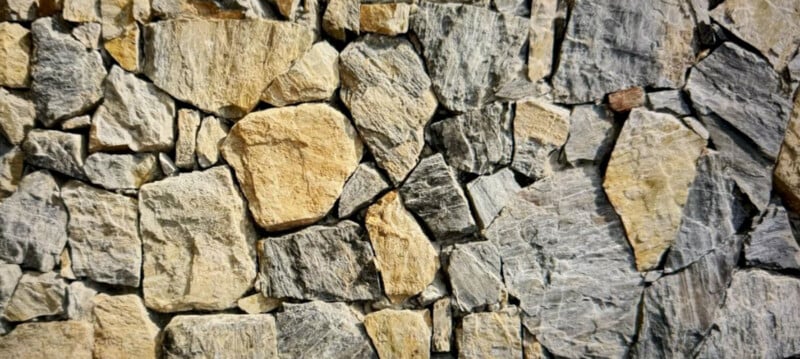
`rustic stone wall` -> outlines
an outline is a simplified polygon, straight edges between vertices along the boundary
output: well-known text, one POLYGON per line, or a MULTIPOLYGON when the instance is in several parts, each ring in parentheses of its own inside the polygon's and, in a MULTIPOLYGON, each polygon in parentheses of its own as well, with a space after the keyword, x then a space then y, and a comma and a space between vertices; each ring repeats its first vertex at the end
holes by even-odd
POLYGON ((800 355, 800 82, 800 2, 794 0, 163 0, 0 0, 0 358, 657 358, 780 358, 800 355))

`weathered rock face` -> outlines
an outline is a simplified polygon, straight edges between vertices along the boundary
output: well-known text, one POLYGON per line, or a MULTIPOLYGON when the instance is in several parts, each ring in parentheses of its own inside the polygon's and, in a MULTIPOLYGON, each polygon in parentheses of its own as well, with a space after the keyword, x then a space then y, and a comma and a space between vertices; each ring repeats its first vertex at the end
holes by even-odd
POLYGON ((231 128, 221 119, 211 116, 204 118, 197 133, 197 142, 195 150, 197 161, 201 168, 207 168, 219 162, 220 156, 219 148, 231 128))
POLYGON ((287 229, 312 223, 322 218, 333 206, 347 179, 356 168, 362 155, 362 144, 350 122, 345 116, 328 105, 320 104, 307 104, 299 106, 266 110, 249 115, 234 125, 222 146, 222 154, 235 171, 256 222, 262 227, 271 231, 287 229))
POLYGON ((795 97, 794 106, 789 123, 786 130, 785 135, 780 153, 778 157, 774 173, 775 187, 782 195, 786 204, 795 211, 800 210, 800 170, 800 133, 800 95, 795 97))
POLYGON ((644 89, 640 87, 632 87, 624 90, 617 91, 608 95, 609 108, 616 112, 625 112, 637 107, 644 105, 645 97, 644 89))
POLYGON ((22 148, 26 155, 26 161, 37 166, 59 172, 75 178, 85 178, 83 167, 86 156, 86 149, 84 136, 59 131, 49 130, 37 130, 30 131, 22 144, 22 148))
POLYGON ((376 355, 361 323, 344 303, 330 303, 314 301, 301 304, 284 304, 284 311, 277 314, 276 318, 278 333, 278 354, 281 359, 300 358, 372 358, 376 355))
POLYGON ((170 312, 194 309, 207 310, 217 310, 233 307, 238 299, 251 287, 256 274, 254 246, 255 234, 242 198, 235 186, 228 167, 220 166, 205 171, 179 175, 154 183, 143 185, 139 193, 140 231, 143 244, 143 284, 145 304, 150 308, 162 312, 170 312))
POLYGON ((66 305, 66 315, 69 320, 77 320, 89 322, 93 322, 93 310, 95 303, 93 300, 97 294, 97 290, 86 282, 78 281, 72 281, 67 288, 66 305))
POLYGON ((665 90, 663 91, 651 92, 647 93, 647 104, 650 109, 654 111, 670 113, 676 116, 686 116, 691 114, 691 109, 689 105, 686 101, 682 91, 678 90, 665 90))
POLYGON ((348 217, 358 210, 368 205, 383 192, 390 188, 390 185, 378 171, 372 163, 361 163, 346 182, 339 200, 338 214, 340 218, 348 217))
POLYGON ((94 297, 93 317, 94 327, 94 357, 118 357, 157 358, 157 337, 160 329, 152 322, 140 297, 133 295, 110 296, 103 294, 94 297))
POLYGON ((407 40, 376 36, 367 36, 345 48, 340 55, 341 99, 349 109, 359 133, 375 158, 378 165, 386 171, 393 182, 398 185, 415 166, 424 144, 423 132, 426 124, 436 110, 437 102, 421 60, 407 40))
POLYGON ((19 281, 13 294, 7 304, 3 316, 6 319, 13 322, 20 322, 43 316, 63 314, 64 310, 64 300, 66 295, 67 283, 54 272, 39 273, 35 272, 28 272, 23 274, 19 281))
POLYGON ((551 74, 552 65, 555 42, 555 32, 559 1, 557 0, 542 0, 531 3, 529 28, 530 34, 528 61, 528 77, 532 82, 536 82, 551 74))
POLYGON ((330 0, 326 8, 322 20, 322 26, 325 32, 331 36, 339 40, 345 40, 347 31, 358 33, 360 22, 360 1, 356 0, 330 0))
POLYGON ((18 147, 7 147, 0 138, 0 202, 11 195, 15 192, 22 177, 24 165, 24 154, 18 147))
POLYGON ((63 0, 63 8, 62 15, 65 20, 78 23, 89 22, 97 22, 101 21, 100 6, 101 1, 97 0, 63 0))
POLYGON ((377 33, 385 35, 394 36, 408 32, 411 5, 403 3, 389 3, 387 4, 362 4, 360 7, 360 31, 377 33))
POLYGON ((551 163, 557 155, 557 151, 562 147, 567 140, 570 126, 569 121, 570 114, 568 110, 554 105, 537 100, 526 100, 518 103, 514 120, 514 157, 511 165, 515 170, 529 177, 540 178, 548 176, 552 173, 551 163))
POLYGON ((30 32, 25 28, 17 24, 2 22, 0 25, 0 53, 4 54, 4 63, 0 68, 0 85, 15 88, 27 88, 30 82, 30 67, 31 39, 30 32))
POLYGON ((13 332, 0 338, 0 351, 9 357, 22 358, 55 358, 59 357, 87 359, 92 358, 93 342, 93 332, 91 323, 80 321, 54 321, 56 322, 27 323, 17 326, 13 332))
POLYGON ((174 317, 164 329, 163 352, 165 358, 181 358, 201 356, 206 357, 223 357, 227 355, 240 355, 245 357, 262 358, 268 359, 277 358, 277 339, 275 320, 271 315, 246 315, 217 314, 213 315, 182 315, 174 317))
POLYGON ((175 165, 182 169, 191 170, 195 167, 196 163, 195 155, 197 135, 199 127, 201 123, 201 115, 197 110, 184 109, 178 110, 177 123, 177 138, 175 141, 175 165))
POLYGON ((432 351, 437 352, 449 352, 451 349, 451 340, 453 328, 451 304, 451 300, 448 298, 444 298, 435 302, 433 306, 432 325, 432 338, 431 336, 432 351))
POLYGON ((161 173, 157 159, 155 155, 151 153, 127 154, 94 153, 86 158, 84 168, 86 175, 91 182, 110 190, 132 189, 136 189, 140 187, 145 183, 155 180, 161 173))
POLYGON ((522 348, 521 327, 518 309, 513 307, 497 312, 476 313, 465 316, 462 323, 462 331, 459 341, 459 358, 479 358, 494 357, 517 358, 522 357, 522 348))
POLYGON ((564 150, 568 162, 575 164, 585 161, 598 163, 604 159, 612 149, 618 130, 615 124, 613 116, 605 107, 596 105, 580 105, 574 107, 569 119, 570 126, 569 131, 569 137, 565 145, 564 150))
POLYGON ((265 88, 278 76, 288 70, 291 64, 311 47, 314 33, 302 26, 265 20, 205 20, 196 19, 154 22, 145 27, 146 35, 145 56, 148 60, 144 72, 157 86, 176 98, 193 104, 201 109, 223 117, 241 117, 253 109, 265 88), (218 39, 207 47, 206 39, 218 39), (179 48, 183 51, 172 51, 179 48))
POLYGON ((22 271, 18 265, 14 264, 0 264, 0 316, 3 316, 7 305, 12 296, 17 285, 22 275, 22 271))
POLYGON ((13 92, 10 92, 0 87, 0 133, 12 144, 17 145, 21 144, 24 139, 27 132, 34 127, 34 123, 36 116, 34 105, 31 101, 13 92))
POLYGON ((380 357, 389 358, 430 358, 430 348, 431 330, 426 311, 395 310, 387 309, 365 315, 364 325, 380 357))
POLYGON ((782 206, 772 204, 750 234, 745 250, 745 257, 748 265, 771 269, 800 269, 800 246, 792 231, 790 221, 786 209, 782 206))
POLYGON ((292 104, 330 99, 340 84, 338 66, 339 52, 327 42, 323 41, 315 44, 293 64, 289 70, 276 78, 263 93, 262 100, 276 106, 283 106, 292 104))
POLYGON ((506 292, 502 281, 501 260, 498 250, 493 243, 487 241, 456 245, 449 257, 447 271, 456 307, 463 312, 471 312, 481 308, 489 308, 496 307, 506 299, 506 292))
POLYGON ((249 314, 257 314, 270 312, 280 307, 282 301, 274 298, 266 298, 261 293, 257 293, 240 299, 237 302, 238 307, 243 311, 249 314))
POLYGON ((467 192, 469 196, 476 213, 476 217, 482 228, 488 227, 510 200, 519 192, 521 188, 514 178, 513 172, 509 169, 505 168, 492 175, 480 177, 472 181, 467 184, 467 192))

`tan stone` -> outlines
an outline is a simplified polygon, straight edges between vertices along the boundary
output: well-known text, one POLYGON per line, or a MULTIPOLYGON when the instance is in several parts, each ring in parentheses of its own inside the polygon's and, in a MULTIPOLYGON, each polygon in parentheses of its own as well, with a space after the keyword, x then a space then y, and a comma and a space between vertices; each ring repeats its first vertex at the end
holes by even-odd
POLYGON ((555 39, 555 21, 557 10, 558 0, 539 0, 531 2, 531 13, 529 27, 530 34, 528 60, 528 77, 532 82, 536 82, 551 74, 552 68, 552 63, 555 39))
POLYGON ((93 22, 97 22, 101 21, 100 10, 100 0, 64 0, 62 15, 65 20, 78 23, 93 22))
POLYGON ((779 155, 774 173, 774 177, 776 189, 780 192, 786 204, 794 209, 795 211, 800 212, 800 94, 799 92, 794 101, 794 107, 786 131, 783 144, 779 155))
POLYGON ((450 298, 445 297, 435 302, 433 308, 433 323, 432 346, 432 350, 435 352, 449 352, 451 349, 451 338, 453 329, 451 303, 450 298))
POLYGON ((219 160, 220 155, 219 148, 230 129, 224 120, 212 116, 208 116, 203 119, 197 134, 196 146, 195 150, 197 161, 201 168, 206 168, 216 164, 219 160))
POLYGON ((696 161, 703 151, 706 141, 685 126, 674 116, 634 108, 625 124, 613 150, 603 184, 609 200, 622 220, 630 243, 633 248, 638 270, 645 271, 656 267, 665 251, 672 243, 681 220, 683 206, 696 173, 696 161))
POLYGON ((30 57, 32 46, 30 31, 18 24, 12 23, 4 22, 0 24, 0 59, 0 86, 5 86, 15 88, 27 88, 30 83, 30 57))
POLYGON ((525 328, 523 328, 523 359, 543 359, 548 357, 545 353, 543 347, 539 341, 525 328))
POLYGON ((3 135, 11 144, 20 145, 23 141, 28 131, 32 129, 35 125, 36 113, 34 103, 14 92, 10 92, 3 88, 0 88, 0 135, 3 135))
POLYGON ((551 163, 557 154, 557 150, 566 143, 568 137, 570 124, 569 119, 570 113, 567 109, 536 99, 520 101, 517 105, 514 121, 514 153, 512 163, 512 168, 529 177, 541 178, 548 176, 552 173, 551 163))
POLYGON ((266 230, 273 231, 288 229, 312 223, 322 218, 330 210, 341 193, 344 183, 357 166, 362 155, 363 146, 350 121, 341 113, 326 104, 304 104, 299 106, 272 109, 251 113, 234 125, 221 148, 223 156, 234 169, 242 189, 249 202, 249 207, 257 223, 266 230))
POLYGON ((144 22, 148 20, 151 13, 150 0, 100 0, 100 13, 102 28, 102 35, 103 39, 108 40, 120 37, 125 35, 131 25, 135 25, 136 21, 144 22))
POLYGON ((282 301, 279 299, 266 297, 260 293, 258 293, 239 299, 237 302, 238 307, 243 311, 249 314, 257 314, 270 312, 280 307, 282 301))
POLYGON ((645 100, 645 91, 640 87, 632 87, 627 89, 622 90, 609 94, 608 99, 610 109, 616 112, 624 112, 632 110, 634 108, 642 106, 645 100))
POLYGON ((138 25, 134 23, 125 28, 121 35, 112 39, 108 40, 104 43, 104 47, 123 69, 133 72, 141 72, 141 57, 139 52, 140 46, 140 31, 138 25))
POLYGON ((115 296, 101 294, 94 297, 93 317, 94 327, 94 357, 99 358, 140 358, 144 359, 157 357, 157 337, 160 330, 149 317, 140 297, 134 294, 115 296))
POLYGON ((276 106, 283 106, 303 102, 326 100, 330 99, 335 91, 339 86, 338 51, 325 41, 317 43, 296 62, 292 66, 289 71, 277 77, 262 95, 262 100, 276 106))
POLYGON ((175 165, 179 168, 189 170, 194 169, 196 162, 195 156, 196 150, 196 146, 197 132, 201 123, 201 116, 198 111, 189 109, 180 109, 178 113, 177 123, 178 135, 175 147, 175 165))
POLYGON ((76 280, 76 276, 72 270, 72 261, 69 252, 68 248, 63 248, 65 249, 61 252, 60 259, 60 264, 59 275, 64 278, 72 280, 76 280))
MULTIPOLYGON (((189 19, 194 18, 217 19, 244 19, 247 14, 246 9, 239 8, 229 9, 216 2, 201 0, 152 0, 152 10, 154 14, 166 19, 189 19)), ((235 6, 242 3, 230 3, 235 6)))
POLYGON ((16 287, 12 296, 6 306, 3 316, 8 320, 14 322, 26 321, 37 317, 62 314, 64 311, 64 300, 66 293, 67 284, 64 280, 57 276, 56 272, 47 272, 43 273, 35 272, 26 272, 20 279, 16 287))
POLYGON ((462 331, 459 337, 459 358, 469 359, 476 358, 522 358, 521 324, 517 308, 511 307, 498 312, 475 313, 465 316, 462 321, 462 331))
POLYGON ((93 332, 91 323, 80 321, 56 321, 52 322, 27 323, 19 325, 8 335, 0 337, 0 356, 8 358, 55 358, 88 359, 92 358, 93 338, 93 332))
POLYGON ((0 156, 0 201, 15 192, 22 177, 24 165, 24 153, 17 147, 16 147, 1 155, 0 156))
POLYGON ((420 226, 403 205, 397 191, 392 191, 383 196, 377 203, 368 208, 365 220, 366 226, 376 257, 376 263, 382 277, 385 294, 394 302, 399 302, 406 298, 420 293, 433 281, 439 265, 438 260, 438 255, 420 226))
POLYGON ((362 4, 360 7, 360 30, 366 32, 370 32, 393 36, 406 33, 408 30, 411 5, 403 3, 387 3, 385 4, 362 4))
POLYGON ((331 0, 327 6, 322 21, 322 25, 325 32, 336 39, 341 40, 346 40, 346 31, 351 31, 357 34, 359 33, 360 9, 360 0, 331 0))
POLYGON ((430 325, 426 319, 427 311, 398 310, 386 309, 365 315, 364 326, 376 349, 380 358, 430 358, 430 348, 431 330, 430 325))
POLYGON ((295 15, 297 11, 299 5, 301 1, 299 0, 271 0, 274 2, 280 13, 288 19, 293 20, 295 19, 295 15))

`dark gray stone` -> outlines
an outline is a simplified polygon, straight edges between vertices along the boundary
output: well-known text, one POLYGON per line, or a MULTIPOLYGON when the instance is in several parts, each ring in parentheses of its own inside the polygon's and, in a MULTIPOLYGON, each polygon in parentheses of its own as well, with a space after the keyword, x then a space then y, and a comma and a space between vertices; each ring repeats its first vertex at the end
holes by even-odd
POLYGON ((745 258, 748 265, 771 269, 800 269, 800 247, 792 231, 790 220, 786 209, 781 205, 772 203, 750 234, 745 246, 745 258))
POLYGON ((294 359, 339 358, 343 359, 358 358, 378 358, 361 323, 344 303, 330 303, 314 301, 301 304, 284 304, 284 311, 276 315, 278 334, 278 345, 279 357, 283 359, 294 359))
POLYGON ((569 137, 565 145, 564 151, 568 162, 576 164, 582 161, 599 162, 606 157, 612 148, 619 129, 615 124, 613 115, 605 106, 597 105, 580 105, 574 107, 570 116, 570 124, 569 137))
POLYGON ((677 116, 686 116, 691 114, 691 109, 689 105, 685 100, 682 91, 678 90, 664 90, 666 91, 651 92, 647 94, 647 104, 648 108, 654 111, 670 113, 677 116))
POLYGON ((354 213, 370 204, 381 194, 391 187, 390 185, 378 171, 373 163, 361 163, 346 182, 339 198, 338 211, 339 218, 349 217, 354 213))
POLYGON ((501 267, 501 260, 498 250, 491 242, 483 241, 457 245, 449 255, 447 271, 456 307, 463 312, 470 312, 485 308, 492 309, 498 309, 500 303, 506 299, 507 294, 502 280, 501 267))
POLYGON ((52 130, 37 130, 30 131, 22 145, 22 148, 26 155, 26 161, 31 164, 58 172, 73 177, 82 179, 86 178, 83 168, 86 155, 86 141, 82 135, 52 130))

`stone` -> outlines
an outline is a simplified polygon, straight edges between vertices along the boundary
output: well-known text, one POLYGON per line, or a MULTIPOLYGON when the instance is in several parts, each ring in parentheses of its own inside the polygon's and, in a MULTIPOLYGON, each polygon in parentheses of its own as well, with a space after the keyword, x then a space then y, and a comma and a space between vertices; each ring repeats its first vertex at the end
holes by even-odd
POLYGON ((612 111, 619 112, 626 112, 638 107, 643 106, 645 102, 645 95, 644 90, 640 87, 633 87, 615 92, 608 95, 609 107, 612 111))
POLYGON ((167 154, 163 153, 158 153, 158 162, 161 170, 164 175, 168 177, 172 176, 177 175, 179 171, 177 167, 172 160, 167 154))
POLYGON ((464 317, 462 323, 462 330, 459 340, 458 358, 472 359, 492 357, 503 358, 522 358, 522 350, 521 325, 517 308, 512 307, 496 312, 474 313, 464 317))
POLYGON ((121 36, 106 40, 103 45, 107 52, 118 63, 120 67, 128 71, 137 73, 142 71, 143 65, 143 58, 140 52, 142 37, 139 27, 135 22, 125 27, 121 36))
POLYGON ((529 20, 519 16, 494 12, 486 8, 457 4, 442 4, 423 2, 419 7, 411 22, 411 29, 418 37, 423 49, 423 53, 436 95, 443 106, 452 111, 460 112, 480 107, 496 99, 497 91, 515 81, 526 81, 524 50, 528 44, 529 20))
POLYGON ((541 344, 537 341, 535 337, 530 334, 527 330, 523 329, 523 359, 540 359, 547 358, 547 354, 541 344))
POLYGON ((556 172, 553 176, 535 182, 521 191, 507 206, 483 234, 486 238, 497 246, 503 265, 503 280, 510 297, 519 300, 524 325, 539 342, 555 356, 568 357, 621 357, 627 353, 636 333, 636 321, 643 284, 642 278, 635 268, 630 246, 625 238, 623 225, 601 189, 602 179, 593 167, 580 167, 556 172))
POLYGON ((793 110, 785 134, 782 146, 775 167, 774 174, 775 188, 782 196, 785 204, 797 212, 800 212, 800 95, 795 97, 793 110))
POLYGON ((93 310, 95 303, 93 299, 97 294, 97 290, 94 288, 81 281, 72 281, 67 288, 66 305, 66 315, 69 320, 77 320, 89 322, 93 322, 93 310))
POLYGON ((676 116, 686 116, 691 115, 691 108, 687 102, 683 93, 681 90, 663 90, 661 91, 651 92, 647 93, 647 105, 649 109, 658 112, 663 112, 672 114, 676 116))
POLYGON ((181 315, 174 317, 164 329, 163 350, 164 359, 195 357, 243 357, 271 359, 277 357, 277 337, 275 319, 270 315, 257 314, 253 315, 218 314, 210 315, 181 315))
POLYGON ((322 21, 322 25, 325 32, 329 35, 338 40, 345 40, 347 32, 359 33, 360 17, 360 0, 330 0, 327 6, 322 21))
POLYGON ((451 348, 451 340, 453 329, 451 302, 450 298, 442 298, 433 304, 432 335, 431 342, 433 352, 450 352, 451 348))
POLYGON ((97 51, 87 51, 84 45, 65 32, 64 25, 51 18, 40 18, 31 25, 33 44, 33 61, 31 71, 33 99, 36 107, 38 117, 45 126, 51 127, 61 120, 83 114, 103 98, 102 85, 107 73, 100 55, 97 51))
POLYGON ((421 218, 436 240, 441 240, 466 236, 476 231, 477 227, 473 218, 465 195, 452 170, 446 163, 441 153, 422 159, 399 190, 406 208, 421 218))
POLYGON ((93 116, 89 139, 90 152, 106 151, 130 150, 134 152, 163 151, 169 150, 173 147, 175 127, 175 103, 166 93, 160 90, 153 84, 140 79, 116 66, 113 66, 105 82, 105 99, 93 116))
POLYGON ((86 149, 84 136, 76 134, 53 130, 46 130, 34 129, 29 132, 21 146, 26 155, 26 161, 39 167, 52 170, 76 178, 86 178, 83 168, 86 155, 86 149))
POLYGON ((0 20, 13 21, 31 21, 35 19, 37 14, 39 0, 5 0, 0 5, 0 20))
POLYGON ((151 153, 125 154, 95 153, 86 158, 84 169, 89 180, 93 183, 110 190, 138 189, 144 184, 155 180, 161 173, 155 155, 151 153))
POLYGON ((369 241, 364 235, 363 229, 355 222, 343 221, 334 226, 312 226, 297 232, 278 237, 265 239, 258 242, 262 291, 265 297, 274 298, 289 298, 311 300, 341 301, 376 300, 381 297, 380 282, 369 241))
POLYGON ((397 310, 386 309, 368 314, 363 318, 364 326, 380 358, 430 358, 431 329, 427 311, 397 310))
POLYGON ((707 141, 708 141, 710 137, 710 133, 702 123, 698 120, 696 118, 687 116, 687 117, 680 118, 682 122, 696 133, 702 138, 707 141))
POLYGON ((260 292, 252 295, 242 298, 237 301, 237 306, 243 311, 248 314, 257 314, 271 312, 281 306, 282 301, 278 299, 265 297, 260 292))
POLYGON ((401 183, 416 164, 424 144, 424 128, 436 109, 437 102, 423 64, 410 42, 403 39, 369 35, 349 44, 340 55, 339 67, 342 84, 340 97, 349 110, 361 137, 369 148, 379 166, 386 171, 391 181, 396 185, 401 183))
POLYGON ((179 109, 177 119, 177 138, 175 144, 175 164, 179 169, 192 170, 196 165, 196 161, 195 157, 196 147, 197 133, 201 123, 201 115, 198 111, 189 109, 179 109))
POLYGON ((147 21, 151 14, 151 6, 149 1, 133 0, 99 0, 99 6, 103 36, 103 40, 111 40, 123 36, 130 26, 135 25, 136 21, 143 22, 147 21))
POLYGON ((744 254, 747 264, 751 266, 777 270, 800 270, 800 246, 792 231, 790 220, 787 211, 782 205, 771 204, 766 212, 761 218, 759 223, 752 230, 746 243, 744 254))
POLYGON ((671 115, 635 109, 630 114, 618 138, 606 171, 604 187, 609 199, 625 226, 626 234, 635 254, 637 267, 640 271, 654 269, 659 263, 664 253, 673 242, 681 222, 683 208, 686 203, 690 187, 696 175, 696 162, 705 147, 705 141, 671 115))
POLYGON ((34 127, 36 115, 34 104, 29 100, 13 92, 10 92, 0 87, 0 132, 12 145, 18 145, 22 143, 28 131, 34 127))
POLYGON ((91 127, 91 117, 87 115, 82 115, 84 116, 79 116, 75 117, 65 120, 61 123, 61 129, 67 131, 74 130, 78 130, 91 127))
POLYGON ((555 38, 556 22, 558 11, 558 0, 540 0, 531 3, 529 29, 530 34, 528 58, 528 79, 532 82, 536 82, 543 79, 551 74, 553 62, 553 54, 555 50, 555 38))
POLYGON ((420 226, 411 214, 404 207, 397 191, 392 191, 383 196, 379 201, 368 208, 365 219, 365 223, 375 254, 375 260, 381 275, 385 294, 394 302, 399 302, 406 298, 420 293, 432 282, 439 266, 438 255, 420 226))
POLYGON ((408 32, 411 5, 403 3, 389 3, 383 4, 379 3, 377 4, 362 4, 360 7, 360 22, 359 29, 363 32, 368 32, 391 36, 396 36, 408 32))
POLYGON ((101 0, 63 0, 63 8, 62 15, 65 20, 77 23, 84 23, 101 22, 101 17, 100 10, 101 4, 101 0))
POLYGON ((569 134, 570 122, 570 112, 566 109, 538 100, 528 100, 518 102, 514 121, 514 154, 511 166, 516 171, 528 177, 541 178, 549 176, 552 172, 551 162, 555 161, 560 148, 566 143, 569 134))
POLYGON ((513 146, 511 109, 509 105, 500 103, 492 103, 478 110, 472 110, 460 115, 430 124, 430 129, 440 145, 443 154, 449 165, 461 171, 477 174, 488 174, 500 167, 508 165, 511 160, 513 146))
POLYGON ((235 302, 251 288, 256 275, 255 253, 254 249, 255 233, 247 214, 244 200, 234 184, 230 169, 223 165, 203 171, 197 171, 168 178, 158 182, 143 185, 139 192, 140 233, 143 244, 143 286, 145 303, 147 307, 160 312, 171 312, 195 309, 200 310, 219 310, 235 306, 235 302))
POLYGON ((432 304, 436 301, 445 297, 449 294, 446 281, 442 272, 437 272, 434 277, 433 282, 428 285, 416 298, 417 302, 422 306, 428 306, 432 304))
POLYGON ((0 139, 0 203, 4 199, 10 196, 15 192, 22 177, 24 165, 24 153, 17 147, 6 147, 0 139))
POLYGON ((159 87, 178 99, 192 104, 205 111, 227 118, 242 117, 254 108, 264 90, 275 78, 289 70, 292 63, 303 55, 312 46, 313 32, 306 27, 289 23, 263 20, 216 20, 195 19, 179 21, 161 21, 146 25, 145 56, 148 60, 143 72, 159 87), (218 39, 213 46, 207 46, 206 39, 218 39), (188 53, 192 53, 192 57, 184 57, 188 53), (172 51, 178 47, 183 51, 172 51))
POLYGON ((64 358, 87 359, 92 358, 93 342, 93 331, 91 323, 79 321, 56 321, 50 322, 24 323, 18 326, 9 334, 0 338, 0 351, 9 357, 16 358, 64 358))
POLYGON ((13 88, 27 88, 30 83, 30 72, 31 42, 30 31, 18 24, 3 22, 0 25, 0 51, 4 56, 4 63, 0 68, 0 85, 13 88))
POLYGON ((10 264, 0 263, 0 317, 2 317, 18 283, 23 274, 19 266, 15 264, 10 264))
POLYGON ((325 40, 315 44, 293 64, 287 72, 280 75, 269 85, 262 95, 262 100, 275 106, 284 106, 303 102, 324 101, 330 100, 340 83, 338 67, 339 52, 325 40))
POLYGON ((142 243, 138 234, 138 222, 137 203, 135 199, 96 188, 77 181, 70 181, 62 187, 61 194, 70 216, 68 234, 73 273, 79 277, 86 277, 96 282, 134 287, 139 286, 142 257, 142 243))
POLYGON ((8 263, 19 264, 24 268, 29 268, 44 272, 50 271, 54 268, 67 241, 67 225, 68 217, 67 212, 59 193, 59 188, 54 178, 46 171, 36 171, 24 176, 20 182, 17 191, 0 203, 0 259, 8 263))
POLYGON ((315 301, 299 304, 284 304, 284 310, 276 315, 279 357, 283 359, 297 358, 375 358, 376 354, 360 321, 344 303, 331 303, 315 301))
POLYGON ((134 294, 112 296, 101 294, 94 298, 93 318, 94 326, 94 357, 111 358, 131 357, 142 358, 157 358, 157 338, 160 330, 150 318, 141 298, 134 294))
POLYGON ((492 242, 482 241, 463 244, 456 244, 448 260, 447 271, 453 293, 454 306, 462 312, 470 312, 479 311, 484 308, 497 308, 499 304, 505 302, 507 295, 502 279, 500 254, 492 242))
POLYGON ((570 125, 569 136, 564 147, 564 151, 568 162, 574 165, 583 162, 601 163, 612 150, 618 131, 613 115, 604 106, 587 104, 575 106, 572 111, 569 119, 570 125))
POLYGON ((62 251, 59 258, 59 263, 60 267, 58 271, 59 275, 63 278, 75 281, 76 277, 72 270, 72 262, 69 250, 66 246, 62 251))
POLYGON ((206 116, 203 120, 197 134, 195 153, 197 157, 197 161, 201 168, 207 168, 218 163, 220 158, 220 153, 219 148, 227 135, 230 129, 224 120, 211 116, 206 116))
POLYGON ((154 0, 151 2, 152 8, 152 15, 166 19, 215 19, 226 20, 252 18, 266 18, 277 19, 272 9, 267 10, 262 7, 267 3, 257 5, 261 8, 253 8, 254 3, 246 1, 233 1, 221 3, 186 0, 154 0), (265 9, 269 14, 264 13, 265 9))
POLYGON ((88 49, 93 50, 98 50, 100 47, 100 40, 102 28, 99 23, 87 23, 76 26, 72 31, 72 36, 88 49))
POLYGON ((341 196, 339 197, 338 212, 339 218, 349 217, 357 211, 369 205, 380 195, 392 187, 380 173, 372 162, 366 162, 359 165, 344 185, 341 196))
POLYGON ((6 320, 13 322, 20 322, 43 316, 58 315, 64 313, 64 307, 63 303, 66 295, 67 283, 54 272, 39 273, 37 272, 25 272, 19 280, 13 294, 7 304, 3 315, 6 320))
POLYGON ((468 195, 475 211, 476 217, 481 228, 487 228, 505 206, 521 189, 514 177, 514 172, 507 168, 505 168, 493 174, 479 177, 470 182, 466 186, 468 195))

